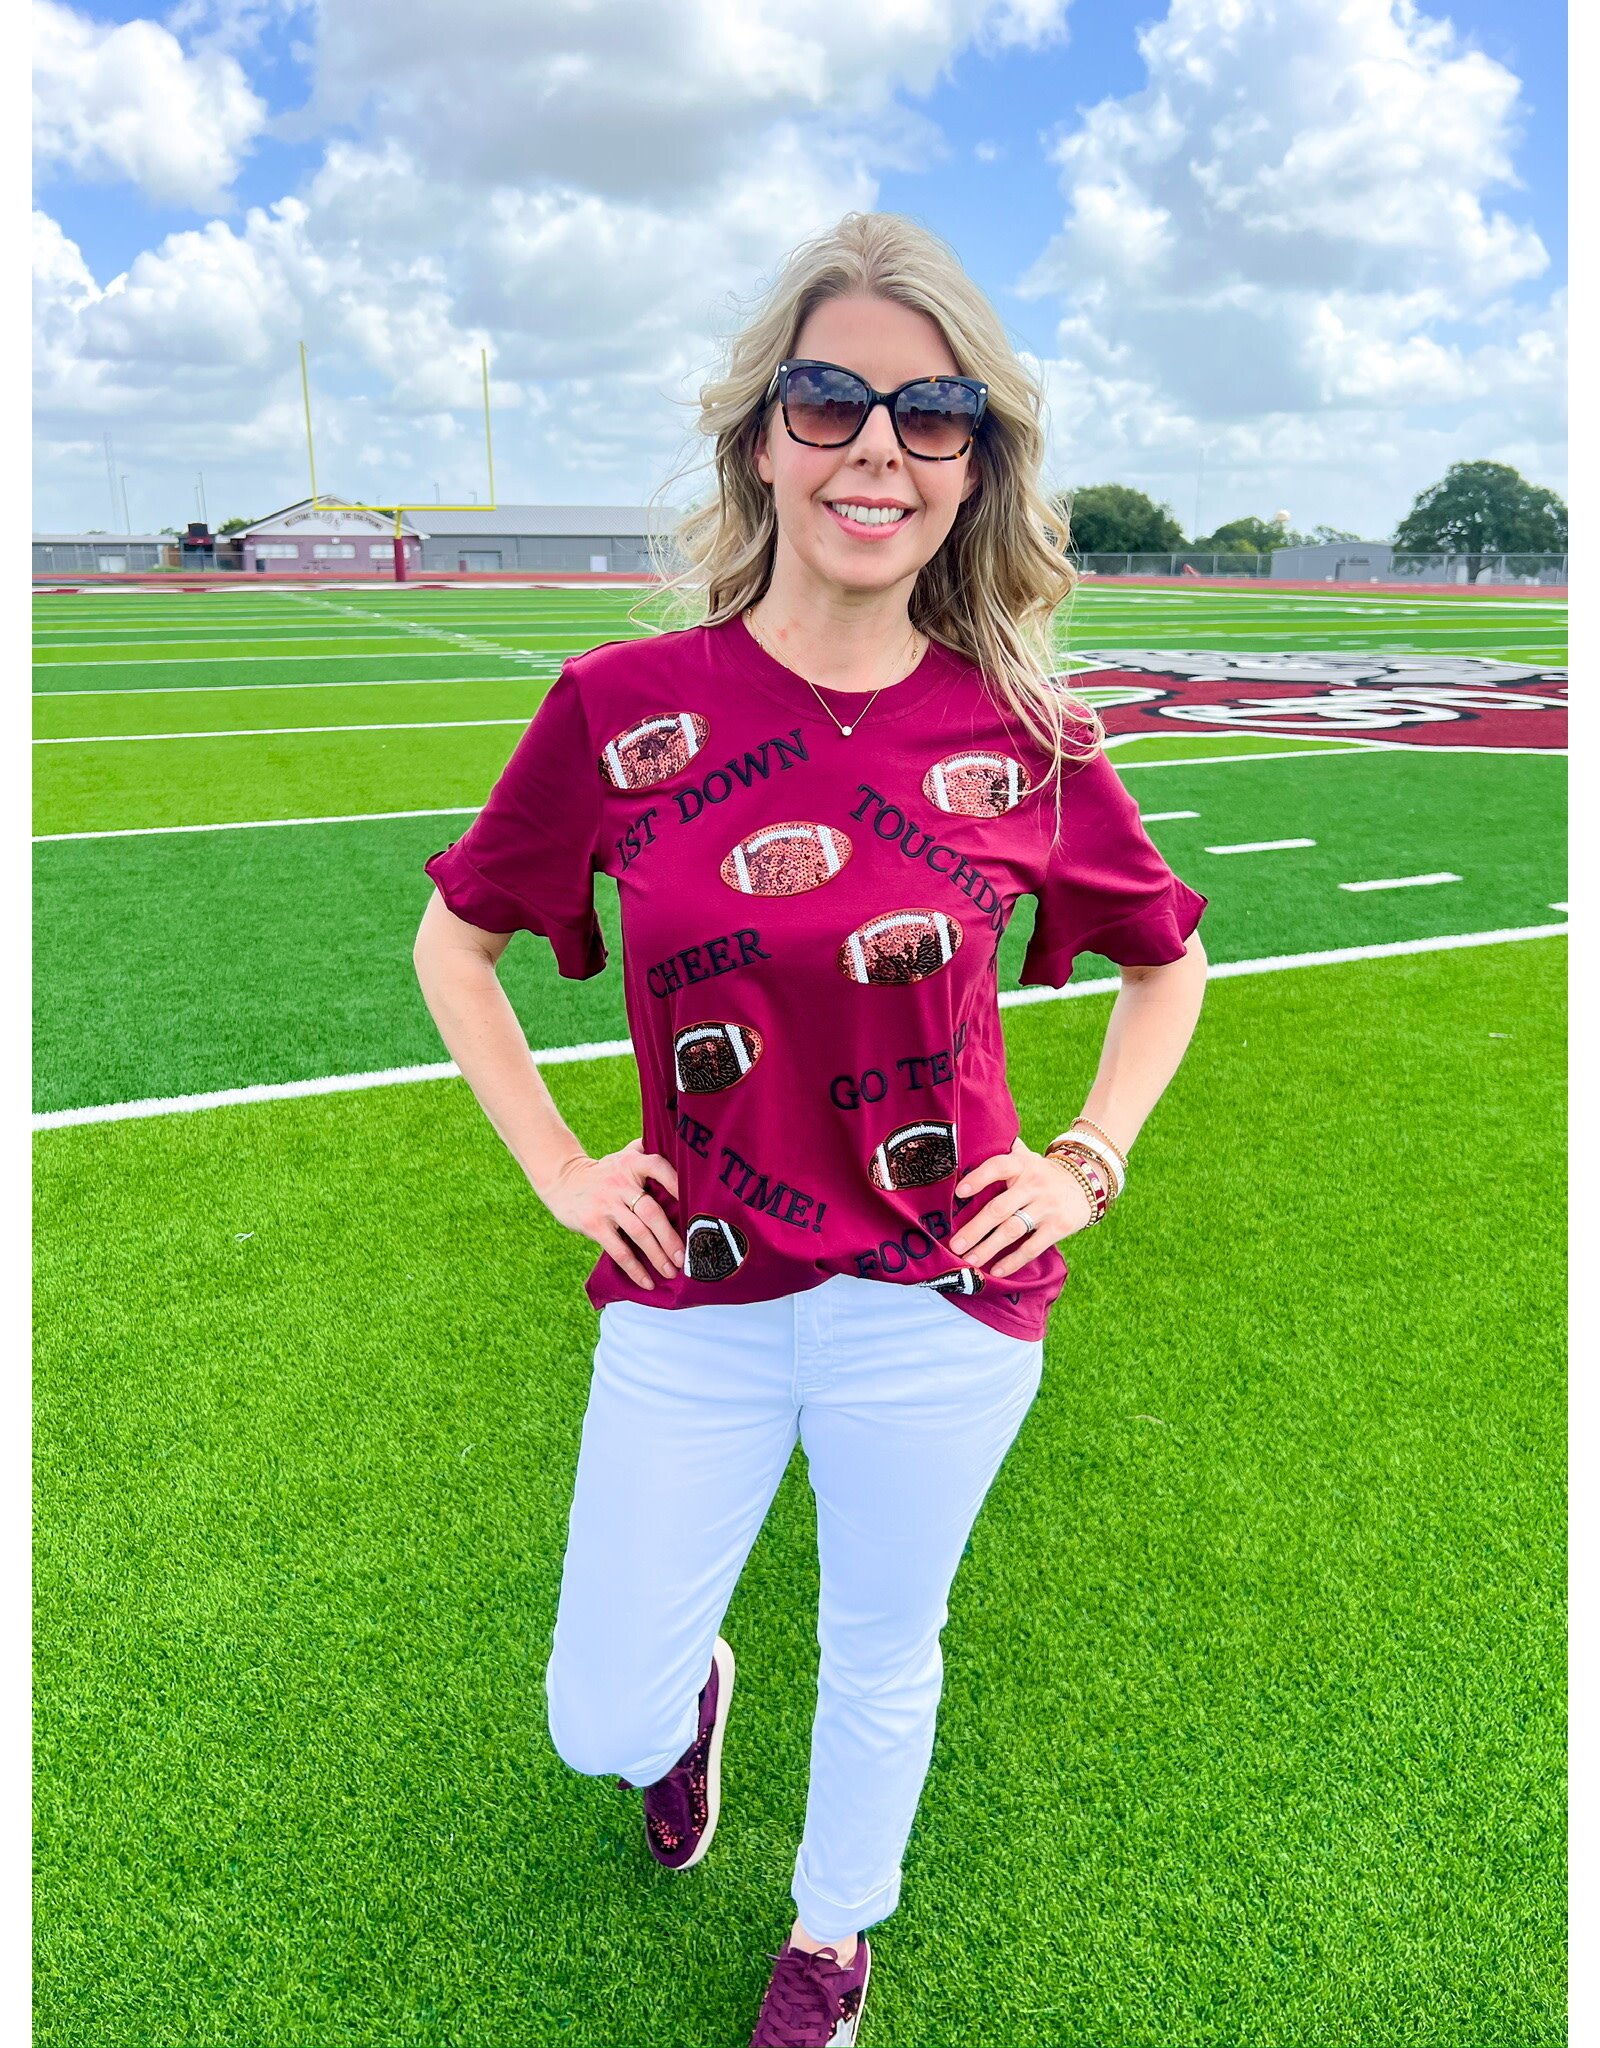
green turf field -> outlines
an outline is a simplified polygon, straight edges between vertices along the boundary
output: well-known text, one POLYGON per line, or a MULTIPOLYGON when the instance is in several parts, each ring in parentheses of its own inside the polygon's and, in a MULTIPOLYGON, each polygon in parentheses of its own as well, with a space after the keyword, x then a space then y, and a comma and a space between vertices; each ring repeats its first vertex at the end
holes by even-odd
MULTIPOLYGON (((725 1819, 706 1865, 677 1880, 649 1860, 635 1796, 567 1771, 548 1744, 542 1687, 594 1327, 581 1287, 593 1250, 544 1214, 458 1078, 320 1089, 445 1060, 409 964, 429 853, 462 831, 566 652, 629 632, 630 591, 242 589, 207 596, 90 591, 37 602, 36 918, 38 2042, 243 2048, 636 2048, 745 2041, 791 1908, 816 1666, 814 1521, 798 1452, 727 1617, 742 1680, 724 1758, 725 1819), (104 1112, 252 1087, 282 1098, 155 1115, 104 1112)), ((1039 1399, 980 1519, 951 1599, 945 1704, 898 1912, 880 1929, 867 2048, 1314 2048, 1510 2048, 1564 2040, 1564 936, 1409 952, 1415 942, 1565 923, 1565 758, 1215 734, 1131 741, 1114 754, 1173 867, 1212 899, 1201 932, 1217 975, 1187 1061, 1138 1141, 1137 1183, 1107 1230, 1076 1242, 1039 1399), (1377 946, 1388 954, 1266 971, 1285 957, 1377 946), (1363 892, 1342 884, 1440 872, 1460 880, 1363 892)), ((1563 664, 1565 607, 1434 595, 1085 589, 1062 649, 1414 650, 1563 664)), ((595 1153, 637 1135, 619 972, 569 983, 527 934, 505 956, 505 981, 535 1048, 599 1052, 545 1070, 565 1115, 595 1153)), ((1010 1071, 1026 1134, 1042 1143, 1083 1100, 1112 997, 1005 1002, 1010 1071)), ((1006 1000, 1030 929, 1024 903, 1000 954, 1006 1000)), ((601 877, 601 919, 617 947, 615 889, 601 877)))

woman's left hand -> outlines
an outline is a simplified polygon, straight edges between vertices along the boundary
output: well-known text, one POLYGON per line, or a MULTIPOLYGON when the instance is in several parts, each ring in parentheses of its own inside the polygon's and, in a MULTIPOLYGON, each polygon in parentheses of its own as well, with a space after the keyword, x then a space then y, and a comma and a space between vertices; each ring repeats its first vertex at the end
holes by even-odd
POLYGON ((1078 1178, 1027 1147, 1019 1137, 1008 1154, 994 1156, 969 1169, 956 1184, 955 1194, 964 1195, 1001 1180, 1006 1185, 974 1214, 964 1216, 946 1247, 970 1266, 982 1268, 992 1259, 991 1277, 1005 1277, 1039 1257, 1049 1245, 1090 1225, 1092 1206, 1078 1178), (1034 1228, 1029 1232, 1016 1217, 1024 1209, 1034 1228))

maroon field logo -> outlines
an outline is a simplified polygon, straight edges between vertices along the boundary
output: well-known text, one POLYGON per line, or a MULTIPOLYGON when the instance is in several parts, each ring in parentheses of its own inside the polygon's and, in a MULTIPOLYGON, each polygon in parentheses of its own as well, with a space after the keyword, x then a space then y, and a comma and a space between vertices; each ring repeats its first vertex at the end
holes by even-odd
POLYGON ((1107 734, 1248 733, 1380 741, 1387 744, 1502 751, 1561 751, 1567 747, 1567 671, 1461 655, 1261 654, 1117 650, 1083 656, 1092 666, 1063 677, 1067 689, 1119 690, 1116 700, 1098 706, 1107 734))

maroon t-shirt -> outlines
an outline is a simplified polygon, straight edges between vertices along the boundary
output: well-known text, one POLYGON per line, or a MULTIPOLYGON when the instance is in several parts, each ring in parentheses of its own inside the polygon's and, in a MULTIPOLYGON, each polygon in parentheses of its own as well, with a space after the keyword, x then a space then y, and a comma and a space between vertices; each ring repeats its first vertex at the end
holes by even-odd
POLYGON ((1085 947, 1125 965, 1177 960, 1208 901, 1174 875, 1140 823, 1137 805, 1103 753, 1066 777, 1058 845, 1044 755, 964 656, 932 643, 915 671, 876 697, 825 690, 844 737, 805 679, 766 653, 740 619, 599 647, 567 660, 472 826, 424 864, 451 911, 477 927, 547 936, 563 977, 589 978, 608 961, 592 898, 596 868, 618 881, 627 1015, 639 1069, 643 1145, 674 1162, 680 1195, 651 1186, 686 1244, 684 1268, 644 1290, 603 1250, 585 1284, 594 1307, 623 1298, 662 1308, 764 1299, 805 1290, 838 1273, 931 1288, 980 1321, 1023 1339, 1041 1338, 1067 1269, 1055 1245, 1007 1277, 964 1266, 944 1242, 1002 1183, 955 1201, 955 1182, 1018 1138, 997 1000, 997 947, 1020 894, 1038 898, 1021 982, 1060 987, 1085 947))

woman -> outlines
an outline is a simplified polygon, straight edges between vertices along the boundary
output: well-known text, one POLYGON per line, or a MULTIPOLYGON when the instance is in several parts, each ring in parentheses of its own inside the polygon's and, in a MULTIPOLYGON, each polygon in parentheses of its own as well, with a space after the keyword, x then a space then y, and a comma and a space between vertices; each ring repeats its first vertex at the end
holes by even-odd
POLYGON ((487 1115, 554 1216, 601 1247, 585 1291, 600 1315, 547 1682, 551 1738, 571 1767, 643 1788, 647 1845, 667 1869, 698 1863, 715 1832, 734 1661, 718 1626, 797 1438, 804 1444, 818 1513, 821 1651, 806 1823, 791 1882, 797 1917, 773 1967, 753 2044, 854 2043, 872 1962, 865 1929, 891 1914, 935 1731, 947 1593, 981 1503, 1039 1387, 1047 1313, 1068 1272, 1057 1243, 1098 1221, 1124 1188, 1129 1148, 1182 1058, 1202 1002, 1206 958, 1194 932, 1207 900, 1171 873, 1103 752, 1098 719, 1050 679, 1049 620, 1073 583, 1040 488, 1040 399, 993 310, 941 241, 894 215, 854 215, 792 256, 701 401, 718 490, 675 535, 703 622, 568 659, 473 826, 425 865, 437 886, 416 941, 417 972, 442 1036, 487 1115), (617 877, 643 1136, 590 1159, 551 1101, 494 971, 513 931, 547 936, 565 977, 597 975, 608 958, 591 899, 595 868, 617 877), (1039 899, 1021 981, 1059 987, 1086 946, 1127 969, 1083 1116, 1040 1151, 1024 1143, 1006 1083, 995 960, 1020 894, 1039 899))

